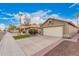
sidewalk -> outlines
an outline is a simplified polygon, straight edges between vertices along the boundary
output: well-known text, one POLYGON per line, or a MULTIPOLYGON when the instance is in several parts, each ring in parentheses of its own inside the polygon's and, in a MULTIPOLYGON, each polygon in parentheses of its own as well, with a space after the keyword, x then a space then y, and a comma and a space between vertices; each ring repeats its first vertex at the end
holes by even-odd
POLYGON ((0 32, 0 42, 1 40, 2 39, 6 32, 0 32))
POLYGON ((2 40, 1 39, 0 46, 0 55, 3 56, 24 56, 24 53, 23 52, 17 44, 16 42, 12 37, 10 33, 6 33, 2 40))

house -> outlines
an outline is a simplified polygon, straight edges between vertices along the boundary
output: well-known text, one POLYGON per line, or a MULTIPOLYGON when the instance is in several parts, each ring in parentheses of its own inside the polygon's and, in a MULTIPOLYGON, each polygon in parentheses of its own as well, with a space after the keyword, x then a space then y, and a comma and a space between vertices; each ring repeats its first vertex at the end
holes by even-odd
POLYGON ((49 19, 45 21, 42 25, 43 30, 42 28, 42 34, 44 35, 57 37, 70 38, 76 34, 78 30, 78 27, 76 26, 71 22, 66 21, 52 18, 49 18, 49 19))
POLYGON ((5 30, 9 30, 8 31, 13 33, 14 31, 15 33, 15 29, 17 29, 11 26, 7 27, 9 28, 5 28, 5 30))
POLYGON ((39 32, 37 33, 41 33, 41 29, 42 29, 39 24, 30 24, 29 28, 31 29, 35 29, 39 32))
POLYGON ((18 29, 22 31, 20 32, 27 33, 28 33, 29 25, 27 24, 22 24, 17 28, 20 28, 18 29))
POLYGON ((29 33, 28 32, 29 29, 34 29, 38 30, 38 34, 39 33, 41 32, 41 28, 40 25, 36 24, 21 24, 21 26, 19 27, 22 31, 23 32, 29 33))

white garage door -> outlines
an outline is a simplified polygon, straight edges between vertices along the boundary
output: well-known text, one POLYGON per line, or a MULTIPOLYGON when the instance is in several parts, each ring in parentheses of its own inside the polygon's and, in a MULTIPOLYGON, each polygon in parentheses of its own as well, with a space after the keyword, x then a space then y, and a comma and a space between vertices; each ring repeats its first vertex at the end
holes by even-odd
POLYGON ((44 28, 43 31, 44 35, 57 37, 63 37, 63 27, 61 26, 59 27, 52 27, 44 28))

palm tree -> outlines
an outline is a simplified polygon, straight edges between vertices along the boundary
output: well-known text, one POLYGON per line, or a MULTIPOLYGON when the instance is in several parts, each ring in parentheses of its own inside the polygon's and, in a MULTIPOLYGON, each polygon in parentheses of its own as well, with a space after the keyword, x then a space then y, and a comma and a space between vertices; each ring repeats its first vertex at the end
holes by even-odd
POLYGON ((79 26, 79 13, 76 13, 75 15, 77 19, 77 26, 79 26))
POLYGON ((77 20, 78 32, 79 34, 79 13, 76 13, 75 15, 77 19, 77 20))
POLYGON ((21 17, 24 15, 20 13, 17 15, 19 15, 20 21, 20 26, 21 24, 21 17))
MULTIPOLYGON (((24 15, 21 13, 18 14, 18 15, 20 19, 20 27, 21 25, 21 19, 22 21, 21 17, 24 15)), ((20 34, 21 32, 21 27, 20 29, 20 34)))

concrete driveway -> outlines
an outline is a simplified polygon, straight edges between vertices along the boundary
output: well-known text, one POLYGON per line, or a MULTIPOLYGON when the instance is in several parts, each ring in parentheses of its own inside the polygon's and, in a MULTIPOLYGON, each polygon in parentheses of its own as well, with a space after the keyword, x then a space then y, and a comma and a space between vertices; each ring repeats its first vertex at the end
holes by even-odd
MULTIPOLYGON (((45 56, 79 56, 79 34, 78 34, 71 39, 67 39, 62 42, 53 49, 46 53, 45 56)), ((51 45, 51 47, 52 47, 52 46, 51 45)))
POLYGON ((25 55, 36 55, 34 56, 39 55, 37 56, 43 55, 49 51, 57 45, 63 41, 63 39, 61 38, 51 37, 47 36, 43 36, 37 35, 39 36, 36 36, 29 38, 18 40, 16 40, 16 41, 22 50, 24 51, 25 55), (51 46, 52 44, 52 48, 51 46))
POLYGON ((46 56, 79 56, 79 42, 74 42, 68 41, 64 41, 61 43, 53 49, 49 51, 49 52, 44 55, 46 56))

